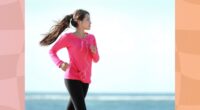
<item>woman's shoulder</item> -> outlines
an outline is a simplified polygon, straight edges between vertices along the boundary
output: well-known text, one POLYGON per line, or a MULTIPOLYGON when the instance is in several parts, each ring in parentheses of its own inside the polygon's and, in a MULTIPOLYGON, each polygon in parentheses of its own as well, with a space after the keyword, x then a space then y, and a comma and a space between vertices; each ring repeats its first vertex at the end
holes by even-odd
POLYGON ((63 34, 62 33, 62 37, 65 39, 69 39, 71 37, 72 33, 73 32, 67 32, 63 34))
POLYGON ((94 36, 94 34, 88 32, 84 32, 90 36, 94 36))
POLYGON ((91 33, 86 32, 88 35, 88 37, 93 38, 95 38, 95 35, 91 33))
POLYGON ((62 35, 68 37, 71 36, 72 32, 67 32, 62 35))

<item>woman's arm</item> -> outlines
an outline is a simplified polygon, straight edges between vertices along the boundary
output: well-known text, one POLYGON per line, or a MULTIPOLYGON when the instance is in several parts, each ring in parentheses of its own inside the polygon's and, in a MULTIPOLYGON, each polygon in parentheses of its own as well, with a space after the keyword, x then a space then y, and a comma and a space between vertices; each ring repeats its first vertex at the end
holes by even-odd
POLYGON ((91 44, 90 48, 92 57, 94 62, 97 63, 99 60, 100 59, 97 45, 95 37, 93 36, 92 44, 91 44))
POLYGON ((65 34, 61 36, 62 37, 58 39, 60 40, 56 41, 56 42, 51 48, 49 51, 50 56, 54 63, 60 68, 61 64, 65 62, 63 61, 57 56, 57 52, 61 49, 67 46, 66 42, 67 44, 66 39, 66 35, 65 34))

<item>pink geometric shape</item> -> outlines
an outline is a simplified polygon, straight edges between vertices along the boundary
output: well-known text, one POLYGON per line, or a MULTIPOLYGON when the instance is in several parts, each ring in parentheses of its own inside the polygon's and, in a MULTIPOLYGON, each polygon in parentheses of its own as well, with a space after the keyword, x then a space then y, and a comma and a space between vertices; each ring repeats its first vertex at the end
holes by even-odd
POLYGON ((15 1, 8 3, 5 5, 1 5, 0 8, 0 12, 1 16, 0 25, 1 23, 0 28, 1 30, 16 29, 22 29, 24 28, 24 24, 23 20, 22 11, 20 7, 20 5, 18 1, 15 1))
POLYGON ((0 65, 1 69, 0 74, 0 79, 5 79, 9 78, 16 77, 16 73, 17 63, 19 55, 0 55, 0 62, 1 60, 0 65))
POLYGON ((5 31, 0 31, 0 38, 1 36, 0 45, 0 55, 4 55, 17 54, 22 53, 20 52, 24 51, 24 40, 23 35, 24 37, 24 31, 22 30, 3 30, 5 31), (20 37, 17 37, 18 36, 20 37))
POLYGON ((19 99, 18 97, 19 104, 19 108, 21 108, 18 110, 24 110, 25 108, 24 109, 25 103, 24 104, 25 98, 25 94, 24 96, 25 92, 24 90, 25 86, 24 81, 24 76, 18 76, 17 78, 17 82, 18 90, 17 91, 19 99))
POLYGON ((0 101, 1 106, 3 105, 5 107, 13 108, 17 110, 19 110, 19 100, 18 89, 18 85, 17 78, 13 77, 13 78, 2 80, 0 80, 0 85, 1 91, 0 98, 1 96, 0 101))
POLYGON ((19 54, 19 55, 17 63, 17 69, 16 67, 17 71, 17 76, 24 76, 25 68, 24 69, 25 58, 24 53, 23 53, 19 54))

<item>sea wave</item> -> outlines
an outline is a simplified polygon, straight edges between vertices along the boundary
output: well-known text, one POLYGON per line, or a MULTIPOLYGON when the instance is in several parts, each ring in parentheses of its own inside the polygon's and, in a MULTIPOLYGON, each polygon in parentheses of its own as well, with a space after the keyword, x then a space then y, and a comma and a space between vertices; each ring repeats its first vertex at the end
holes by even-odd
MULTIPOLYGON (((169 101, 170 100, 174 100, 174 96, 170 95, 160 95, 162 96, 156 95, 133 95, 135 96, 131 95, 88 95, 87 97, 86 95, 86 100, 90 100, 105 101, 135 101, 133 100, 138 101, 144 101, 148 100, 153 101, 160 101, 164 100, 165 102, 165 100, 169 101)), ((69 95, 65 95, 53 94, 35 94, 33 95, 26 95, 25 98, 27 100, 67 100, 71 97, 69 95)))

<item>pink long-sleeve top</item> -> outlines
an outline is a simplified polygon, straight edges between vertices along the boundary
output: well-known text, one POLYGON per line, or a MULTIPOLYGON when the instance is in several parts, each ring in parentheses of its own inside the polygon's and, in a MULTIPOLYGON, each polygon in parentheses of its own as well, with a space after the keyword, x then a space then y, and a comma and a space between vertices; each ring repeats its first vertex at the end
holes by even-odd
POLYGON ((99 55, 97 47, 96 40, 93 34, 90 34, 86 32, 86 37, 84 38, 80 38, 72 33, 73 32, 69 32, 62 35, 61 36, 51 48, 49 51, 49 53, 53 61, 57 66, 57 67, 61 67, 60 66, 64 61, 59 58, 57 54, 58 50, 62 48, 67 48, 69 56, 70 62, 69 60, 69 65, 65 72, 64 77, 66 79, 74 79, 79 80, 85 83, 91 83, 91 77, 92 65, 92 61, 96 63, 97 62, 99 61, 99 55), (97 51, 94 53, 90 50, 90 46, 93 45, 95 46, 97 51))

